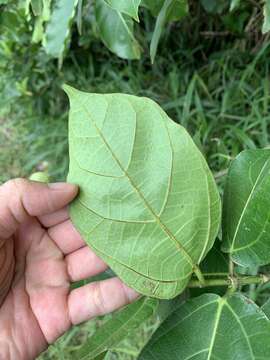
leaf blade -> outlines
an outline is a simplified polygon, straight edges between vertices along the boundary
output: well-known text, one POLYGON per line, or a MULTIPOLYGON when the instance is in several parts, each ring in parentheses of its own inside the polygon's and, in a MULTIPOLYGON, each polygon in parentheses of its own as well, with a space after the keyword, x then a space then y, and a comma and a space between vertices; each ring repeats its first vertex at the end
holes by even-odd
POLYGON ((263 23, 262 32, 264 34, 270 31, 270 2, 269 0, 265 0, 264 8, 263 9, 264 19, 263 23))
POLYGON ((93 359, 105 356, 107 351, 111 349, 115 346, 124 338, 128 335, 128 333, 133 331, 140 326, 142 322, 146 321, 150 317, 151 317, 158 307, 158 300, 147 298, 143 298, 127 306, 119 312, 117 313, 102 326, 95 333, 75 354, 78 359, 93 359))
POLYGON ((269 252, 270 248, 270 240, 267 233, 270 228, 269 221, 269 215, 268 209, 270 205, 268 197, 266 196, 269 186, 268 174, 270 169, 270 151, 265 149, 259 150, 247 150, 241 153, 233 162, 229 170, 224 196, 223 219, 223 251, 230 253, 234 261, 239 264, 246 267, 263 265, 270 262, 269 252))
POLYGON ((111 6, 114 9, 121 12, 126 14, 133 18, 134 20, 139 21, 138 12, 139 6, 141 2, 141 0, 105 0, 107 4, 111 6))
POLYGON ((95 5, 95 13, 98 26, 101 38, 103 42, 112 52, 116 54, 120 57, 126 59, 140 59, 140 48, 139 44, 135 38, 133 32, 133 20, 116 10, 112 8, 103 0, 96 0, 95 5))
POLYGON ((256 304, 239 294, 234 295, 228 298, 222 298, 214 294, 205 294, 199 297, 189 300, 167 319, 154 335, 152 339, 143 351, 139 359, 142 360, 166 360, 171 358, 180 359, 216 359, 225 360, 234 358, 234 354, 241 354, 241 358, 246 359, 268 359, 270 352, 270 346, 268 340, 270 332, 270 323, 263 312, 258 308, 256 304), (230 331, 228 331, 228 324, 230 324, 230 331))
POLYGON ((43 39, 43 45, 45 50, 47 54, 54 58, 61 58, 65 49, 65 44, 69 36, 70 29, 72 21, 75 15, 76 5, 77 7, 78 0, 61 0, 56 3, 54 8, 52 11, 51 16, 46 29, 45 35, 43 39))
POLYGON ((197 263, 201 261, 212 246, 219 226, 220 214, 220 201, 214 181, 205 161, 184 129, 172 122, 155 103, 148 99, 118 94, 108 95, 86 94, 68 87, 71 104, 70 121, 70 151, 71 159, 68 180, 80 184, 80 196, 72 203, 70 211, 71 218, 77 228, 96 253, 106 261, 122 280, 143 294, 163 298, 173 298, 184 289, 197 263), (91 179, 92 187, 90 193, 86 183, 91 179), (193 183, 186 181, 191 177, 193 183), (182 164, 182 171, 177 164, 182 164), (142 156, 148 160, 142 161, 142 156))
POLYGON ((156 54, 160 38, 166 22, 171 21, 179 20, 188 14, 188 3, 184 0, 165 0, 159 12, 156 22, 150 45, 150 58, 153 65, 156 54))

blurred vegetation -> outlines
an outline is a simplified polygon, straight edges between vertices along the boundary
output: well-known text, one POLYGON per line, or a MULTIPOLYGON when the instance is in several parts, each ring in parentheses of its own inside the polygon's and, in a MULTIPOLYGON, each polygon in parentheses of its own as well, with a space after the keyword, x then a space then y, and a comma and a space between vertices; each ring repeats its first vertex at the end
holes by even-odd
MULTIPOLYGON (((134 23, 136 36, 141 48, 140 60, 121 59, 102 44, 92 10, 93 2, 84 0, 82 9, 83 15, 82 28, 79 33, 77 19, 71 26, 70 37, 61 56, 56 58, 47 53, 39 41, 32 41, 36 18, 25 14, 25 1, 0 1, 0 183, 12 177, 27 176, 37 170, 48 169, 53 180, 61 180, 65 178, 68 166, 67 125, 68 101, 61 88, 63 83, 68 83, 82 90, 100 93, 120 92, 146 96, 156 100, 173 119, 187 128, 196 143, 205 155, 222 191, 223 178, 230 162, 242 149, 269 146, 270 106, 269 68, 270 42, 267 30, 269 14, 263 12, 263 1, 189 1, 189 13, 179 21, 167 23, 163 30, 154 64, 151 63, 149 50, 156 19, 147 8, 141 7, 139 11, 140 24, 134 23), (236 6, 230 13, 232 2, 236 6), (266 34, 261 32, 263 26, 266 34)), ((47 359, 72 359, 71 351, 84 341, 103 320, 97 320, 72 329, 70 333, 58 341, 42 358, 47 359)), ((134 359, 138 349, 155 325, 151 323, 142 325, 136 341, 125 341, 115 354, 111 354, 111 359, 134 359)))

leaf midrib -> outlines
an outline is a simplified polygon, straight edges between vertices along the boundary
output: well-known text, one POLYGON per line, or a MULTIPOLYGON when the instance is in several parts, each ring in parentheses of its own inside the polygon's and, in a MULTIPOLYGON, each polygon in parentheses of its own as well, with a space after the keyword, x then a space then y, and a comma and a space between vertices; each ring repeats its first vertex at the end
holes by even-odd
POLYGON ((236 227, 232 242, 230 247, 229 252, 232 253, 234 252, 234 247, 237 235, 243 218, 247 209, 248 205, 250 202, 257 187, 257 185, 270 159, 268 159, 265 163, 260 172, 252 188, 247 200, 240 217, 236 227))
MULTIPOLYGON (((131 322, 133 321, 135 316, 137 316, 137 314, 141 312, 141 311, 145 306, 149 306, 147 303, 147 298, 146 298, 134 314, 124 323, 111 335, 110 340, 118 335, 124 327, 125 328, 131 322)), ((104 342, 108 342, 108 338, 106 338, 101 344, 97 346, 95 350, 93 350, 89 353, 87 355, 83 356, 81 360, 88 358, 90 354, 93 355, 93 354, 96 356, 100 355, 103 351, 104 350, 106 351, 111 349, 111 345, 104 347, 104 342), (101 352, 99 352, 101 347, 101 350, 103 346, 104 348, 101 352)))
MULTIPOLYGON (((127 178, 132 186, 139 196, 143 201, 146 207, 152 215, 158 224, 161 228, 175 244, 176 248, 185 255, 185 256, 188 261, 192 266, 192 267, 196 267, 196 265, 193 261, 191 257, 186 250, 177 240, 171 232, 155 213, 151 206, 150 205, 136 185, 123 166, 117 157, 114 153, 100 129, 97 126, 95 122, 92 118, 91 114, 88 110, 84 103, 82 103, 78 97, 79 100, 85 111, 88 115, 91 121, 102 140, 116 162, 127 178)), ((107 113, 109 105, 109 103, 107 109, 106 113, 107 113)), ((105 113, 105 117, 106 119, 106 115, 105 113)))
POLYGON ((214 325, 213 332, 211 340, 209 347, 208 353, 207 360, 210 360, 213 352, 216 336, 217 335, 217 331, 219 324, 222 312, 223 307, 225 303, 225 301, 222 297, 219 301, 217 310, 216 315, 216 317, 214 325))

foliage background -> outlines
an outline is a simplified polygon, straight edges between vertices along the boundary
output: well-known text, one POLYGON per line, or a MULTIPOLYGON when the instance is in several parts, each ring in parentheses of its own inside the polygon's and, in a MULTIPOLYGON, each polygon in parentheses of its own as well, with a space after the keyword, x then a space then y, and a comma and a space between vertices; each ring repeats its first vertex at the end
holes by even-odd
MULTIPOLYGON (((146 8, 141 8, 139 13, 140 23, 135 23, 135 33, 141 47, 141 58, 137 60, 121 59, 103 45, 93 13, 93 1, 84 0, 83 5, 83 19, 81 35, 75 20, 71 28, 70 38, 60 59, 55 59, 46 53, 43 46, 33 40, 35 17, 25 16, 25 1, 0 1, 0 183, 12 177, 25 177, 37 170, 48 170, 53 181, 65 179, 68 164, 67 123, 68 101, 61 88, 64 81, 82 90, 101 93, 118 92, 147 96, 157 101, 174 120, 186 127, 206 157, 222 192, 224 175, 230 162, 242 149, 268 146, 270 121, 269 108, 269 66, 270 50, 268 9, 264 1, 189 1, 189 14, 180 21, 167 23, 163 30, 154 64, 151 64, 149 50, 156 19, 146 8), (228 11, 233 2, 238 4, 234 11, 228 11)), ((72 359, 71 352, 79 346, 104 320, 98 319, 73 329, 46 352, 41 359, 72 359)), ((138 333, 136 341, 126 340, 110 359, 135 359, 138 349, 156 325, 155 321, 143 325, 138 333)), ((263 293, 258 300, 263 301, 263 293)))

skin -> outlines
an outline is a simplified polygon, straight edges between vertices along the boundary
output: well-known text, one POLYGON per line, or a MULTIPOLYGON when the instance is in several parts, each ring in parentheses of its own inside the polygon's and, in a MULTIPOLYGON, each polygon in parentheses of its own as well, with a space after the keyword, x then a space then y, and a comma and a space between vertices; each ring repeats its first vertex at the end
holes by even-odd
POLYGON ((107 268, 106 264, 93 253, 74 228, 68 216, 67 204, 75 198, 78 190, 75 185, 63 183, 51 184, 44 184, 23 179, 14 179, 0 186, 0 360, 30 360, 35 358, 73 325, 78 324, 99 315, 109 313, 136 299, 138 295, 135 291, 127 287, 117 278, 92 283, 71 291, 70 286, 71 282, 84 279, 102 272, 107 268))

